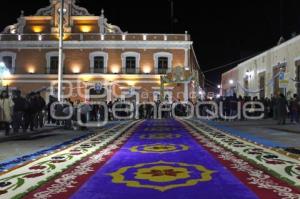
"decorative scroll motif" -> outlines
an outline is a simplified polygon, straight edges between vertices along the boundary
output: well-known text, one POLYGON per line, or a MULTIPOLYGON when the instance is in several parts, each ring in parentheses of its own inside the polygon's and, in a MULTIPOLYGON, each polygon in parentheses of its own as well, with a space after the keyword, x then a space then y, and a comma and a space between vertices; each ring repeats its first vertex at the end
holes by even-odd
MULTIPOLYGON (((71 5, 71 15, 74 16, 93 16, 93 15, 89 13, 87 9, 81 7, 76 5, 76 0, 72 0, 70 1, 71 5)), ((52 12, 54 7, 53 6, 57 0, 50 0, 50 5, 44 8, 39 9, 36 13, 35 16, 51 16, 53 12, 52 12)))
POLYGON ((102 8, 101 13, 100 19, 99 21, 100 33, 105 34, 123 34, 123 31, 117 26, 107 23, 107 17, 106 19, 104 15, 104 11, 102 8))
POLYGON ((71 7, 72 12, 71 13, 72 16, 93 16, 93 15, 89 13, 87 9, 80 7, 76 5, 75 4, 75 0, 74 0, 71 7))
POLYGON ((50 5, 44 8, 39 9, 36 13, 35 16, 51 16, 52 12, 52 5, 50 5))

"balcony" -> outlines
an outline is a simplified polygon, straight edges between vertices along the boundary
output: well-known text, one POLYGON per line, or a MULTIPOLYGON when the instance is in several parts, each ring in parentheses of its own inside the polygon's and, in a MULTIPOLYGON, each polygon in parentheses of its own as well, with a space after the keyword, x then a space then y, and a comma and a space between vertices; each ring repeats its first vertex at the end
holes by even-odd
MULTIPOLYGON (((87 33, 65 33, 64 38, 65 41, 190 41, 190 36, 187 34, 109 34, 87 33)), ((0 34, 0 41, 58 41, 60 35, 56 34, 44 34, 40 33, 42 34, 0 34)))
POLYGON ((160 74, 167 74, 168 70, 167 68, 159 68, 158 70, 157 68, 157 73, 160 74))
POLYGON ((128 74, 136 74, 136 69, 134 68, 126 68, 125 73, 128 74))
POLYGON ((104 74, 104 68, 95 68, 94 71, 94 73, 100 74, 104 74))

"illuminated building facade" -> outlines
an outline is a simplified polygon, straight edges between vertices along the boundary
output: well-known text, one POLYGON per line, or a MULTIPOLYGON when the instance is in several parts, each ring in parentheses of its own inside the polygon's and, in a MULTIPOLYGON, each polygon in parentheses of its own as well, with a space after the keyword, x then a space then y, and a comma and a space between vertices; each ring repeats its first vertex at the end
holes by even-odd
MULTIPOLYGON (((81 98, 78 89, 85 94, 86 100, 94 92, 97 82, 106 93, 104 101, 110 101, 120 96, 126 96, 130 92, 139 93, 137 101, 154 101, 162 93, 170 100, 175 99, 187 100, 193 91, 197 93, 202 86, 203 76, 193 49, 191 39, 187 32, 183 34, 131 34, 123 31, 117 26, 108 23, 103 10, 100 16, 91 15, 85 8, 77 6, 75 0, 65 0, 64 11, 64 43, 63 66, 64 93, 69 93, 66 97, 81 98), (178 81, 161 86, 161 76, 166 75, 172 79, 175 74, 175 67, 177 72, 183 75, 178 81), (193 78, 186 78, 189 74, 193 78)), ((34 91, 44 91, 43 95, 55 94, 57 81, 58 65, 59 10, 61 6, 61 0, 50 0, 50 5, 37 11, 34 16, 24 16, 23 11, 15 24, 6 27, 0 36, 0 57, 12 74, 3 81, 3 85, 8 85, 10 89, 20 89, 24 94, 34 91), (51 85, 55 88, 50 90, 51 85)))

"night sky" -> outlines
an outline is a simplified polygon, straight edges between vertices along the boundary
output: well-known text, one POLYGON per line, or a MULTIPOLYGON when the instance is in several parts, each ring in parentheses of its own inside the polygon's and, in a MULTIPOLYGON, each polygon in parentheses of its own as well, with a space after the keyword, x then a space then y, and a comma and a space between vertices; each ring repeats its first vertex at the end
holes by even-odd
MULTIPOLYGON (((174 0, 174 33, 183 33, 187 30, 191 33, 198 59, 203 71, 230 63, 237 60, 253 55, 268 49, 276 44, 282 34, 286 40, 291 38, 291 33, 294 32, 298 35, 300 32, 300 0, 280 0, 264 1, 260 0, 226 1, 212 0, 206 1, 178 0, 174 0)), ((120 26, 122 30, 131 33, 171 33, 170 4, 170 0, 108 0, 104 1, 100 0, 77 0, 77 4, 88 9, 92 13, 99 16, 103 7, 105 10, 105 14, 110 23, 120 26)), ((10 5, 2 5, 2 10, 6 10, 6 12, 0 12, 0 28, 2 29, 6 26, 15 23, 17 18, 20 14, 20 10, 24 10, 26 15, 33 15, 39 8, 49 6, 49 0, 28 0, 24 1, 10 0, 10 5)), ((233 64, 222 69, 206 73, 206 78, 216 84, 220 83, 221 73, 237 65, 233 64)))

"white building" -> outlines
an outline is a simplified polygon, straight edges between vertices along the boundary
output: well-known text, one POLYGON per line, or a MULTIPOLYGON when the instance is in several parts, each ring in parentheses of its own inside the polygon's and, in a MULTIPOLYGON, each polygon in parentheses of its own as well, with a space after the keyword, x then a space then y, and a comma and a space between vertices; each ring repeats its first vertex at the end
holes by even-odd
POLYGON ((280 93, 285 93, 288 97, 296 93, 300 94, 300 83, 296 83, 300 81, 300 36, 297 36, 265 52, 242 63, 222 75, 222 94, 231 93, 233 89, 238 95, 246 96, 270 97, 273 95, 280 93), (285 72, 285 74, 286 86, 280 83, 279 76, 280 71, 285 72), (231 79, 231 84, 228 83, 231 79))

